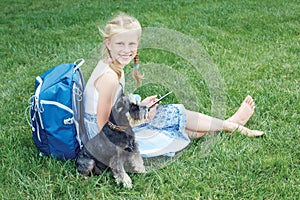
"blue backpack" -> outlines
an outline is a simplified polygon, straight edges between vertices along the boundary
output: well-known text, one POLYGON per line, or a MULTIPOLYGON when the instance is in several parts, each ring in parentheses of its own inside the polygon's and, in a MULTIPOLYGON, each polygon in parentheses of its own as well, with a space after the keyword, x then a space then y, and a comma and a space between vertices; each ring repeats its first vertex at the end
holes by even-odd
POLYGON ((36 78, 34 95, 31 101, 30 114, 32 133, 34 143, 43 155, 51 155, 56 158, 63 159, 63 160, 76 158, 82 146, 82 140, 86 141, 86 135, 83 120, 83 94, 85 83, 80 67, 84 62, 83 58, 72 63, 59 65, 47 71, 36 78))

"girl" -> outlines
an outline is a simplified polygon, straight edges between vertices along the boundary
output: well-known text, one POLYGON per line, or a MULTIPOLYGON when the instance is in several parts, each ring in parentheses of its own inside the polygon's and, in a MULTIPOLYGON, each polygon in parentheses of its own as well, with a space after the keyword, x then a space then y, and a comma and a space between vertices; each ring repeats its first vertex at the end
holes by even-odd
MULTIPOLYGON (((125 82, 123 68, 133 60, 135 64, 134 75, 139 85, 141 77, 137 72, 138 66, 138 48, 141 36, 141 26, 137 19, 123 14, 121 14, 109 21, 104 30, 99 30, 104 38, 106 59, 99 61, 87 83, 84 94, 85 102, 85 124, 87 128, 89 139, 96 136, 108 120, 110 113, 112 107, 123 87, 125 82)), ((179 104, 172 104, 164 106, 156 106, 150 110, 148 121, 145 123, 135 127, 134 130, 141 154, 145 157, 149 157, 161 155, 171 155, 175 152, 182 150, 190 143, 190 139, 199 138, 210 132, 223 131, 227 131, 231 132, 236 130, 242 134, 252 137, 263 135, 263 132, 249 129, 244 126, 247 122, 254 112, 254 102, 251 96, 247 96, 242 103, 240 107, 234 115, 226 120, 217 119, 203 114, 185 109, 183 105, 179 104)), ((156 96, 151 96, 144 99, 141 103, 149 106, 156 100, 156 96)))

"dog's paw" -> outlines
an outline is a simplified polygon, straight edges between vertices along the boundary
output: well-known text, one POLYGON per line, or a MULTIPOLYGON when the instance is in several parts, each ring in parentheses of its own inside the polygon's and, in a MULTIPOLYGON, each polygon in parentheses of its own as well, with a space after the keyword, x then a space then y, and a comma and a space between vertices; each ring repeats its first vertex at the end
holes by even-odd
POLYGON ((118 185, 122 183, 124 188, 126 188, 131 189, 132 187, 132 181, 128 174, 126 173, 122 174, 124 175, 120 175, 116 177, 115 178, 116 182, 118 185))
POLYGON ((77 168, 78 172, 87 178, 90 176, 95 166, 95 162, 94 160, 89 158, 80 157, 76 160, 77 168))
POLYGON ((130 188, 128 189, 132 188, 132 181, 128 174, 125 174, 122 183, 123 181, 123 186, 126 188, 130 188))

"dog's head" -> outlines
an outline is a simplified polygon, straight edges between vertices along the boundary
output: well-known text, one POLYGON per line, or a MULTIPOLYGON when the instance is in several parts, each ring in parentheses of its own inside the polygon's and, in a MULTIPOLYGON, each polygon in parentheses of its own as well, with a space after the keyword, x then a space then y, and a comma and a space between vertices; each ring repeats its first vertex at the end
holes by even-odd
POLYGON ((145 122, 145 121, 148 117, 148 107, 140 104, 139 100, 136 99, 135 95, 131 94, 127 96, 129 97, 125 96, 124 95, 117 99, 117 100, 113 108, 114 113, 121 116, 126 116, 131 126, 145 122))

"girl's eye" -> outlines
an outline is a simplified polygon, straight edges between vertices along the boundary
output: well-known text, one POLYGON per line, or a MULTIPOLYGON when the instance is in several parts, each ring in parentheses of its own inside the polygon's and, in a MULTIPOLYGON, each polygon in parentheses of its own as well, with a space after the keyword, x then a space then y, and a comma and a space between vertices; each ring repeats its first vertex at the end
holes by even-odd
POLYGON ((136 48, 137 46, 137 44, 135 43, 129 43, 130 48, 136 48))
MULTIPOLYGON (((125 48, 126 44, 123 42, 116 42, 115 44, 118 49, 122 49, 125 48)), ((129 44, 128 42, 128 47, 131 49, 136 49, 138 45, 137 44, 136 42, 130 42, 129 44)))
POLYGON ((122 42, 115 43, 119 46, 124 46, 124 43, 123 42, 122 42))

